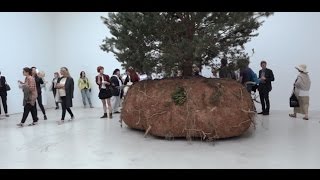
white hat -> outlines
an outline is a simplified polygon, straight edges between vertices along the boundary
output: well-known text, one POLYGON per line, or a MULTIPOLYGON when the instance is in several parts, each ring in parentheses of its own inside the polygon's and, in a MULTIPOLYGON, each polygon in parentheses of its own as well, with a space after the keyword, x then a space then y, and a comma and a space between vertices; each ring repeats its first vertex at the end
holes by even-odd
POLYGON ((305 73, 308 73, 307 68, 308 67, 304 64, 302 64, 300 65, 294 68, 296 68, 296 69, 305 73))

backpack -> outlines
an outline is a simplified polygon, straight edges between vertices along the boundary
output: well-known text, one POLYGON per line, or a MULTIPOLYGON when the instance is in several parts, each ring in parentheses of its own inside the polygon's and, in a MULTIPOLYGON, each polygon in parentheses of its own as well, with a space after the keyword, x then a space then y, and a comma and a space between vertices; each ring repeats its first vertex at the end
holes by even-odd
POLYGON ((259 84, 259 80, 256 73, 250 68, 249 67, 250 71, 250 79, 249 77, 250 81, 257 83, 255 84, 259 84))

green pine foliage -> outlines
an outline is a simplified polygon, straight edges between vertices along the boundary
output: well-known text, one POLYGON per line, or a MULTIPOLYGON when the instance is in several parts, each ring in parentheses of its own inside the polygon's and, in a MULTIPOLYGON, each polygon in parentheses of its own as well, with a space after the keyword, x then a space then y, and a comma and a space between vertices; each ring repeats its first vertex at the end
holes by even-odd
POLYGON ((244 44, 251 40, 251 38, 259 35, 256 32, 263 22, 263 18, 269 17, 272 13, 264 12, 120 12, 116 13, 109 13, 107 18, 101 17, 104 23, 109 29, 112 36, 104 38, 103 43, 100 47, 104 51, 113 53, 117 59, 125 68, 132 67, 138 71, 149 74, 153 72, 163 72, 170 76, 172 69, 177 68, 183 71, 183 76, 188 76, 192 75, 192 64, 203 65, 211 65, 214 59, 226 57, 230 61, 236 61, 239 59, 248 59, 248 55, 244 51, 244 44))

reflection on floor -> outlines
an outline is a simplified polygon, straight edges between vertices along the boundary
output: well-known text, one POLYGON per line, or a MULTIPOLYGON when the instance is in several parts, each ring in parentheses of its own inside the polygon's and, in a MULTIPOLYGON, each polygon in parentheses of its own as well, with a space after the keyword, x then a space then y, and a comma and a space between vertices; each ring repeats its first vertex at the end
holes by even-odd
MULTIPOLYGON (((57 126, 61 111, 51 109, 47 111, 48 121, 43 121, 40 111, 40 124, 36 126, 19 128, 15 126, 21 119, 21 114, 13 115, 8 118, 0 117, 0 168, 320 168, 320 122, 320 113, 316 112, 310 113, 310 121, 305 121, 301 118, 291 119, 286 111, 272 111, 271 116, 257 116, 257 125, 255 130, 251 130, 241 137, 213 142, 187 141, 182 139, 168 140, 151 137, 143 138, 144 133, 140 131, 133 131, 125 126, 121 129, 119 121, 119 114, 115 115, 113 119, 100 119, 102 108, 89 109, 73 108, 76 119, 72 122, 57 126)), ((27 122, 31 122, 31 114, 27 122)))

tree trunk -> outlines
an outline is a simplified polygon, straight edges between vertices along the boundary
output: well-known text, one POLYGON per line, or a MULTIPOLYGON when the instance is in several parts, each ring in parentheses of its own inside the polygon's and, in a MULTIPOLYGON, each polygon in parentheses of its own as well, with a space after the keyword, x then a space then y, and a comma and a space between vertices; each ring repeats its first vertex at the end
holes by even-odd
POLYGON ((183 70, 182 75, 185 76, 192 76, 193 74, 192 67, 193 63, 192 65, 192 61, 193 60, 189 59, 187 60, 186 60, 184 64, 182 66, 182 72, 183 70))
POLYGON ((189 48, 187 48, 191 51, 187 52, 184 64, 182 66, 183 72, 183 76, 192 76, 193 74, 193 68, 192 70, 193 60, 194 48, 192 44, 194 34, 195 30, 194 27, 195 25, 193 21, 192 23, 191 17, 189 17, 189 13, 187 13, 184 18, 183 21, 187 27, 186 30, 186 37, 189 41, 189 48))

